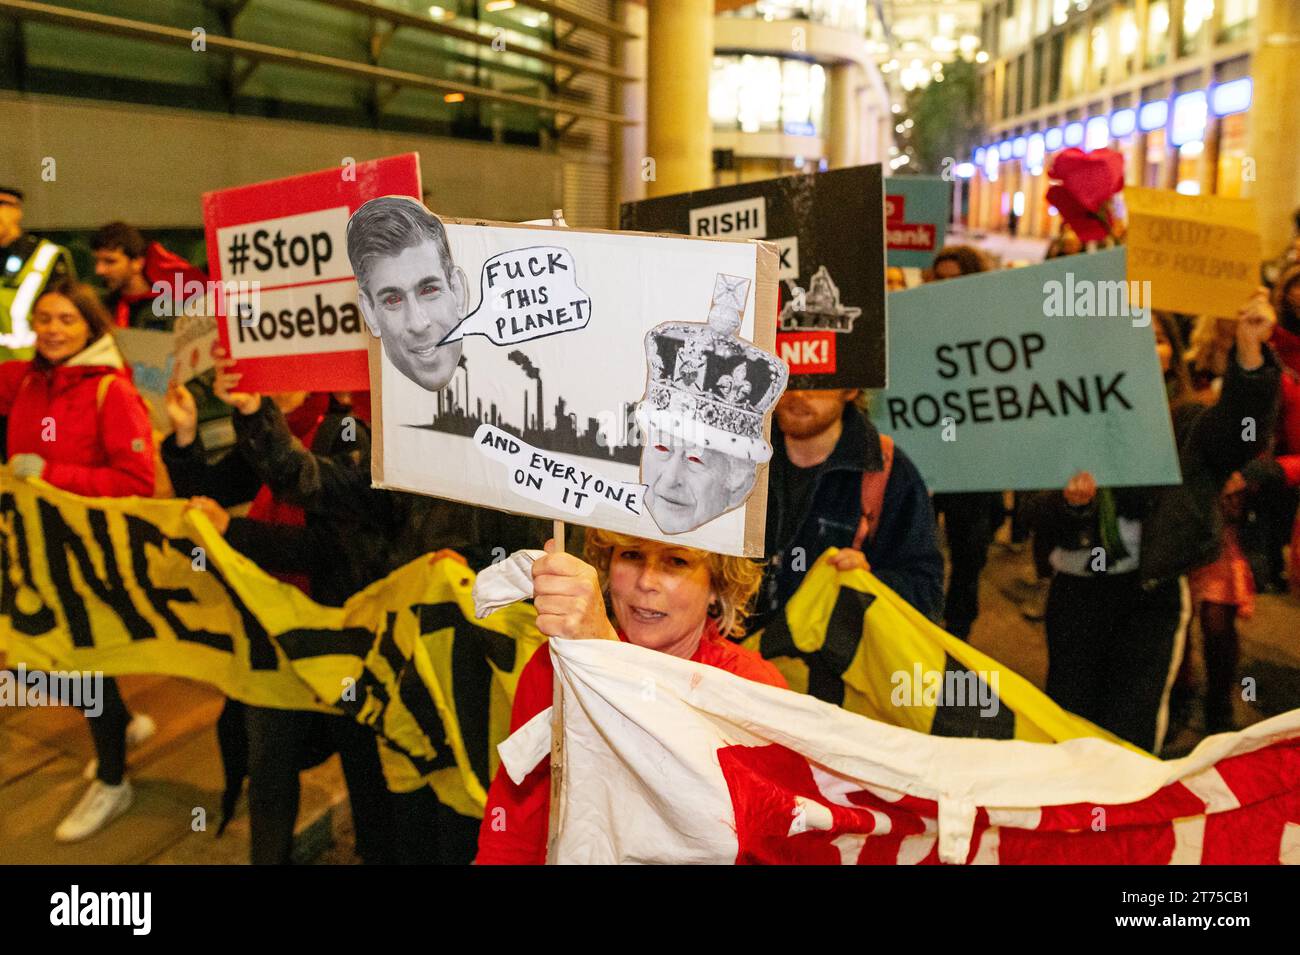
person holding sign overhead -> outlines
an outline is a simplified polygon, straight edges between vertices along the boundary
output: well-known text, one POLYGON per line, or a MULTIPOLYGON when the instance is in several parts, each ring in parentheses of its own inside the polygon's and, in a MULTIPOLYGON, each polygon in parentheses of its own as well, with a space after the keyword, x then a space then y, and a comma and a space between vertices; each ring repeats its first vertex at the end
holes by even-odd
POLYGON ((1191 400, 1176 327, 1169 316, 1155 311, 1156 345, 1167 382, 1183 478, 1183 484, 1169 487, 1099 488, 1090 472, 1075 473, 1062 491, 1035 495, 1029 507, 1054 568, 1046 610, 1048 657, 1047 693, 1060 705, 1139 746, 1158 754, 1167 730, 1169 694, 1182 657, 1191 609, 1186 574, 1218 556, 1222 539, 1220 492, 1229 478, 1268 445, 1279 388, 1279 364, 1266 343, 1274 324, 1271 310, 1254 299, 1239 312, 1235 343, 1218 403, 1208 409, 1191 400))
MULTIPOLYGON (((537 628, 548 637, 619 640, 719 668, 754 681, 783 688, 787 685, 776 667, 753 652, 730 642, 744 635, 743 616, 760 583, 760 569, 749 560, 589 528, 585 541, 585 560, 558 550, 553 540, 547 542, 545 554, 533 562, 531 571, 537 628)), ((500 767, 489 791, 479 838, 477 864, 542 864, 545 860, 550 798, 550 764, 548 758, 517 785, 500 767)), ((534 654, 521 673, 512 708, 511 733, 551 705, 554 670, 550 654, 543 650, 534 654)))
POLYGON ((385 354, 398 371, 427 391, 438 392, 449 383, 461 358, 461 340, 440 344, 468 313, 469 293, 467 277, 453 260, 445 230, 440 220, 413 199, 391 195, 366 201, 349 220, 347 235, 348 255, 357 279, 361 312, 372 335, 381 339, 385 354))

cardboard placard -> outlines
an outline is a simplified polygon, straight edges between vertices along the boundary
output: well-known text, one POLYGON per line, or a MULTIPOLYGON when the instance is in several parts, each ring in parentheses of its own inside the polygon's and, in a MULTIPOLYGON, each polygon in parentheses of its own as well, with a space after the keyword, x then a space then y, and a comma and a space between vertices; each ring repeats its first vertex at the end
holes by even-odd
POLYGON ((147 404, 154 429, 165 434, 172 431, 165 403, 168 385, 173 375, 174 361, 174 338, 172 332, 130 328, 121 328, 114 331, 113 338, 127 366, 131 369, 133 384, 147 404))
POLYGON ((379 266, 360 268, 365 289, 373 292, 376 337, 370 340, 373 429, 372 474, 375 484, 548 519, 559 519, 722 553, 757 556, 763 549, 767 475, 762 449, 769 441, 771 409, 784 385, 784 367, 771 353, 775 341, 777 249, 766 243, 552 228, 449 218, 443 220, 454 277, 445 281, 441 261, 426 260, 437 276, 408 282, 379 266), (695 431, 683 437, 661 413, 682 412, 682 397, 690 406, 709 406, 695 431), (739 319, 738 336, 701 350, 695 333, 721 326, 729 316, 739 319), (422 320, 400 317, 407 291, 424 299, 438 338, 422 320), (448 329, 443 307, 457 309, 462 320, 448 329), (642 427, 658 435, 656 447, 642 447, 642 427), (679 394, 668 379, 691 382, 679 394), (673 461, 647 459, 658 448, 673 461), (676 458, 692 448, 699 461, 676 458), (743 313, 728 308, 743 295, 743 313), (642 405, 648 392, 664 401, 642 405))
POLYGON ((887 262, 889 266, 927 268, 932 265, 934 256, 943 245, 949 218, 952 184, 938 177, 918 176, 887 177, 884 182, 885 203, 887 262))
POLYGON ((782 306, 778 321, 777 352, 789 365, 791 389, 820 389, 850 387, 884 388, 888 381, 884 284, 884 234, 881 166, 868 165, 809 175, 797 175, 622 204, 619 226, 626 230, 668 232, 705 237, 770 239, 778 248, 782 306))
POLYGON ((218 321, 213 316, 187 316, 177 316, 173 331, 176 375, 183 384, 203 374, 214 367, 213 347, 219 343, 218 321))
POLYGON ((1062 488, 1077 471, 1088 470, 1102 486, 1168 485, 1181 480, 1167 400, 1150 318, 1128 293, 1124 249, 1059 258, 1039 265, 936 282, 890 295, 891 365, 897 386, 872 396, 871 419, 914 460, 932 492, 1062 488))
POLYGON ((1126 243, 1129 250, 1128 279, 1150 282, 1152 308, 1198 315, 1233 316, 1260 284, 1261 241, 1255 200, 1209 196, 1186 196, 1167 190, 1130 187, 1123 190, 1128 216, 1126 243))
POLYGON ((364 390, 368 386, 367 337, 357 304, 356 284, 347 255, 346 228, 350 215, 368 199, 388 195, 421 196, 419 154, 411 153, 268 182, 205 193, 202 200, 212 281, 224 283, 217 314, 221 343, 238 363, 242 389, 259 392, 364 390))

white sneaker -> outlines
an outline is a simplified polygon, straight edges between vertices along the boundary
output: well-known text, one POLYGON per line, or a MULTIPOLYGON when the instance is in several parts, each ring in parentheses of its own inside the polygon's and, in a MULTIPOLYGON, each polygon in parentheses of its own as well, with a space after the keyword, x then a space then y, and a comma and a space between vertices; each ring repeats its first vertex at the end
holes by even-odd
MULTIPOLYGON (((151 737, 156 731, 156 722, 146 714, 135 714, 126 728, 126 743, 129 750, 140 745, 151 737)), ((92 758, 83 769, 83 779, 91 781, 96 779, 99 764, 97 758, 92 758)))
POLYGON ((130 782, 125 779, 119 786, 109 786, 95 779, 79 802, 63 820, 55 831, 55 840, 62 842, 75 842, 91 836, 127 810, 133 801, 133 794, 130 782))

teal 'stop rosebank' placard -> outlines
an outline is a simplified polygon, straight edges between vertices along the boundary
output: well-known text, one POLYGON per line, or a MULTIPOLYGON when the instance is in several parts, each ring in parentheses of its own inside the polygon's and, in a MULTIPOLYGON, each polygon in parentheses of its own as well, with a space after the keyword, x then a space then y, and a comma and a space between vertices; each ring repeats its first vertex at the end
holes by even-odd
POLYGON ((919 467, 932 492, 1062 488, 1076 471, 1089 470, 1102 486, 1169 485, 1182 481, 1151 320, 1127 304, 1125 249, 1062 258, 1035 266, 952 279, 889 295, 889 363, 893 388, 872 394, 871 417, 880 430, 891 435, 919 467))
POLYGON ((938 177, 915 176, 885 178, 886 257, 888 266, 926 268, 932 265, 934 255, 943 245, 948 221, 952 184, 938 177))

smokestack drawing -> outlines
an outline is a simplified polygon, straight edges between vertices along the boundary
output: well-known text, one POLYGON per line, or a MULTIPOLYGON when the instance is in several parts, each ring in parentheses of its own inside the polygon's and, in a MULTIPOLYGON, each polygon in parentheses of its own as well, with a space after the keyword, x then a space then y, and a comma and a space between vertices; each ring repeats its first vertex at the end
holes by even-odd
MULTIPOLYGON (((543 391, 539 371, 522 351, 514 350, 507 355, 508 359, 522 368, 528 378, 536 380, 537 384, 536 415, 536 428, 539 432, 545 429, 545 406, 543 402, 543 391)), ((527 425, 527 411, 525 417, 525 428, 527 425)))

